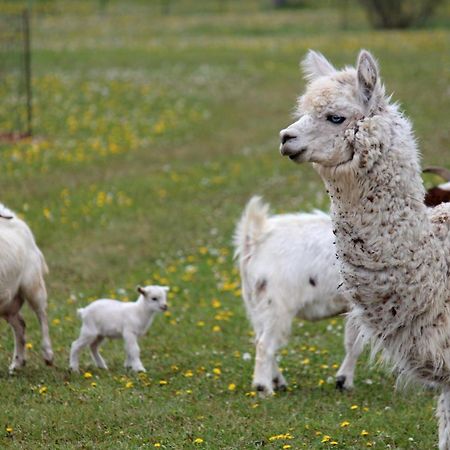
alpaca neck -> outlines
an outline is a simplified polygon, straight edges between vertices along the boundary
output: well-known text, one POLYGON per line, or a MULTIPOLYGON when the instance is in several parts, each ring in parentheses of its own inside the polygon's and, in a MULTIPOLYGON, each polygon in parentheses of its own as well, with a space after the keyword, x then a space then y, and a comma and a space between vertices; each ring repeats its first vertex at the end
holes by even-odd
POLYGON ((426 208, 423 203, 423 187, 416 152, 415 143, 406 121, 402 118, 394 117, 384 121, 395 130, 385 130, 382 136, 390 136, 389 146, 381 147, 380 155, 369 169, 364 171, 357 169, 342 176, 334 172, 326 173, 322 168, 320 171, 326 182, 332 202, 331 208, 337 251, 345 287, 354 303, 365 311, 365 318, 372 327, 386 333, 421 315, 425 315, 436 302, 443 302, 446 289, 446 263, 442 245, 434 236, 426 208), (402 130, 399 124, 407 127, 402 130))

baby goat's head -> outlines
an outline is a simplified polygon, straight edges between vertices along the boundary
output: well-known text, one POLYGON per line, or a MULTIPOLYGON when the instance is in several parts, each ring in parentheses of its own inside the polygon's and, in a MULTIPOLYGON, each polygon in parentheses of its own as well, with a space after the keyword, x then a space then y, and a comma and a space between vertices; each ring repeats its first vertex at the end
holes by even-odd
POLYGON ((137 286, 137 291, 144 299, 152 310, 157 312, 161 311, 165 311, 168 309, 167 300, 167 292, 169 291, 169 287, 166 286, 151 285, 143 287, 137 286))
POLYGON ((359 55, 356 69, 348 67, 339 71, 334 68, 322 54, 310 50, 302 63, 305 77, 308 82, 305 94, 298 98, 297 114, 298 120, 280 132, 281 143, 280 148, 281 154, 298 163, 305 162, 313 162, 324 168, 337 168, 351 162, 355 153, 355 136, 358 131, 358 123, 361 119, 375 115, 385 106, 384 89, 379 78, 377 63, 369 52, 362 50, 359 55))

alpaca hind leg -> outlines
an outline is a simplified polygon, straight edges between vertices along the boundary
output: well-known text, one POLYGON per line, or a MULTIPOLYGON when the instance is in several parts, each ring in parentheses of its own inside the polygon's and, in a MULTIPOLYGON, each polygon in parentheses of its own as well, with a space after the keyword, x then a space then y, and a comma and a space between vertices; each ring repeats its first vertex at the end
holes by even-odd
POLYGON ((359 357, 363 350, 364 345, 363 344, 362 339, 359 335, 359 329, 354 320, 350 315, 346 320, 345 329, 345 336, 344 340, 346 353, 345 357, 336 375, 336 388, 341 390, 353 388, 354 373, 358 357, 359 357))
POLYGON ((437 413, 439 424, 439 450, 450 450, 450 390, 444 390, 441 394, 438 400, 437 413))
POLYGON ((14 351, 11 363, 9 367, 9 373, 12 374, 14 373, 15 369, 25 366, 25 322, 23 318, 19 312, 15 312, 17 313, 7 316, 6 319, 12 328, 14 335, 15 342, 14 345, 14 351))

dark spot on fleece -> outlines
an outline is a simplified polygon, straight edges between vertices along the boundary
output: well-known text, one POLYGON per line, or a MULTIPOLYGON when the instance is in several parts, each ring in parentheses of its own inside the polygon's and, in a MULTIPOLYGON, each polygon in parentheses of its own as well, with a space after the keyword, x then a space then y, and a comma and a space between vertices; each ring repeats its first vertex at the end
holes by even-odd
POLYGON ((261 293, 266 289, 267 285, 267 280, 263 278, 263 279, 258 280, 256 283, 256 290, 259 295, 261 293))
POLYGON ((316 285, 316 280, 312 277, 309 278, 309 282, 314 288, 316 285))

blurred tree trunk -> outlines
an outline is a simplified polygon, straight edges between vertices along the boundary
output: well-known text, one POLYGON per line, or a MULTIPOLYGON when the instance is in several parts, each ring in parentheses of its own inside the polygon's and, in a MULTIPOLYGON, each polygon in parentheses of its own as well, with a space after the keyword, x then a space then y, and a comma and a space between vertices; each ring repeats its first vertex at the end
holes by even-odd
POLYGON ((405 28, 423 24, 433 13, 442 0, 360 0, 360 2, 365 8, 368 14, 369 19, 373 26, 377 28, 405 28))

